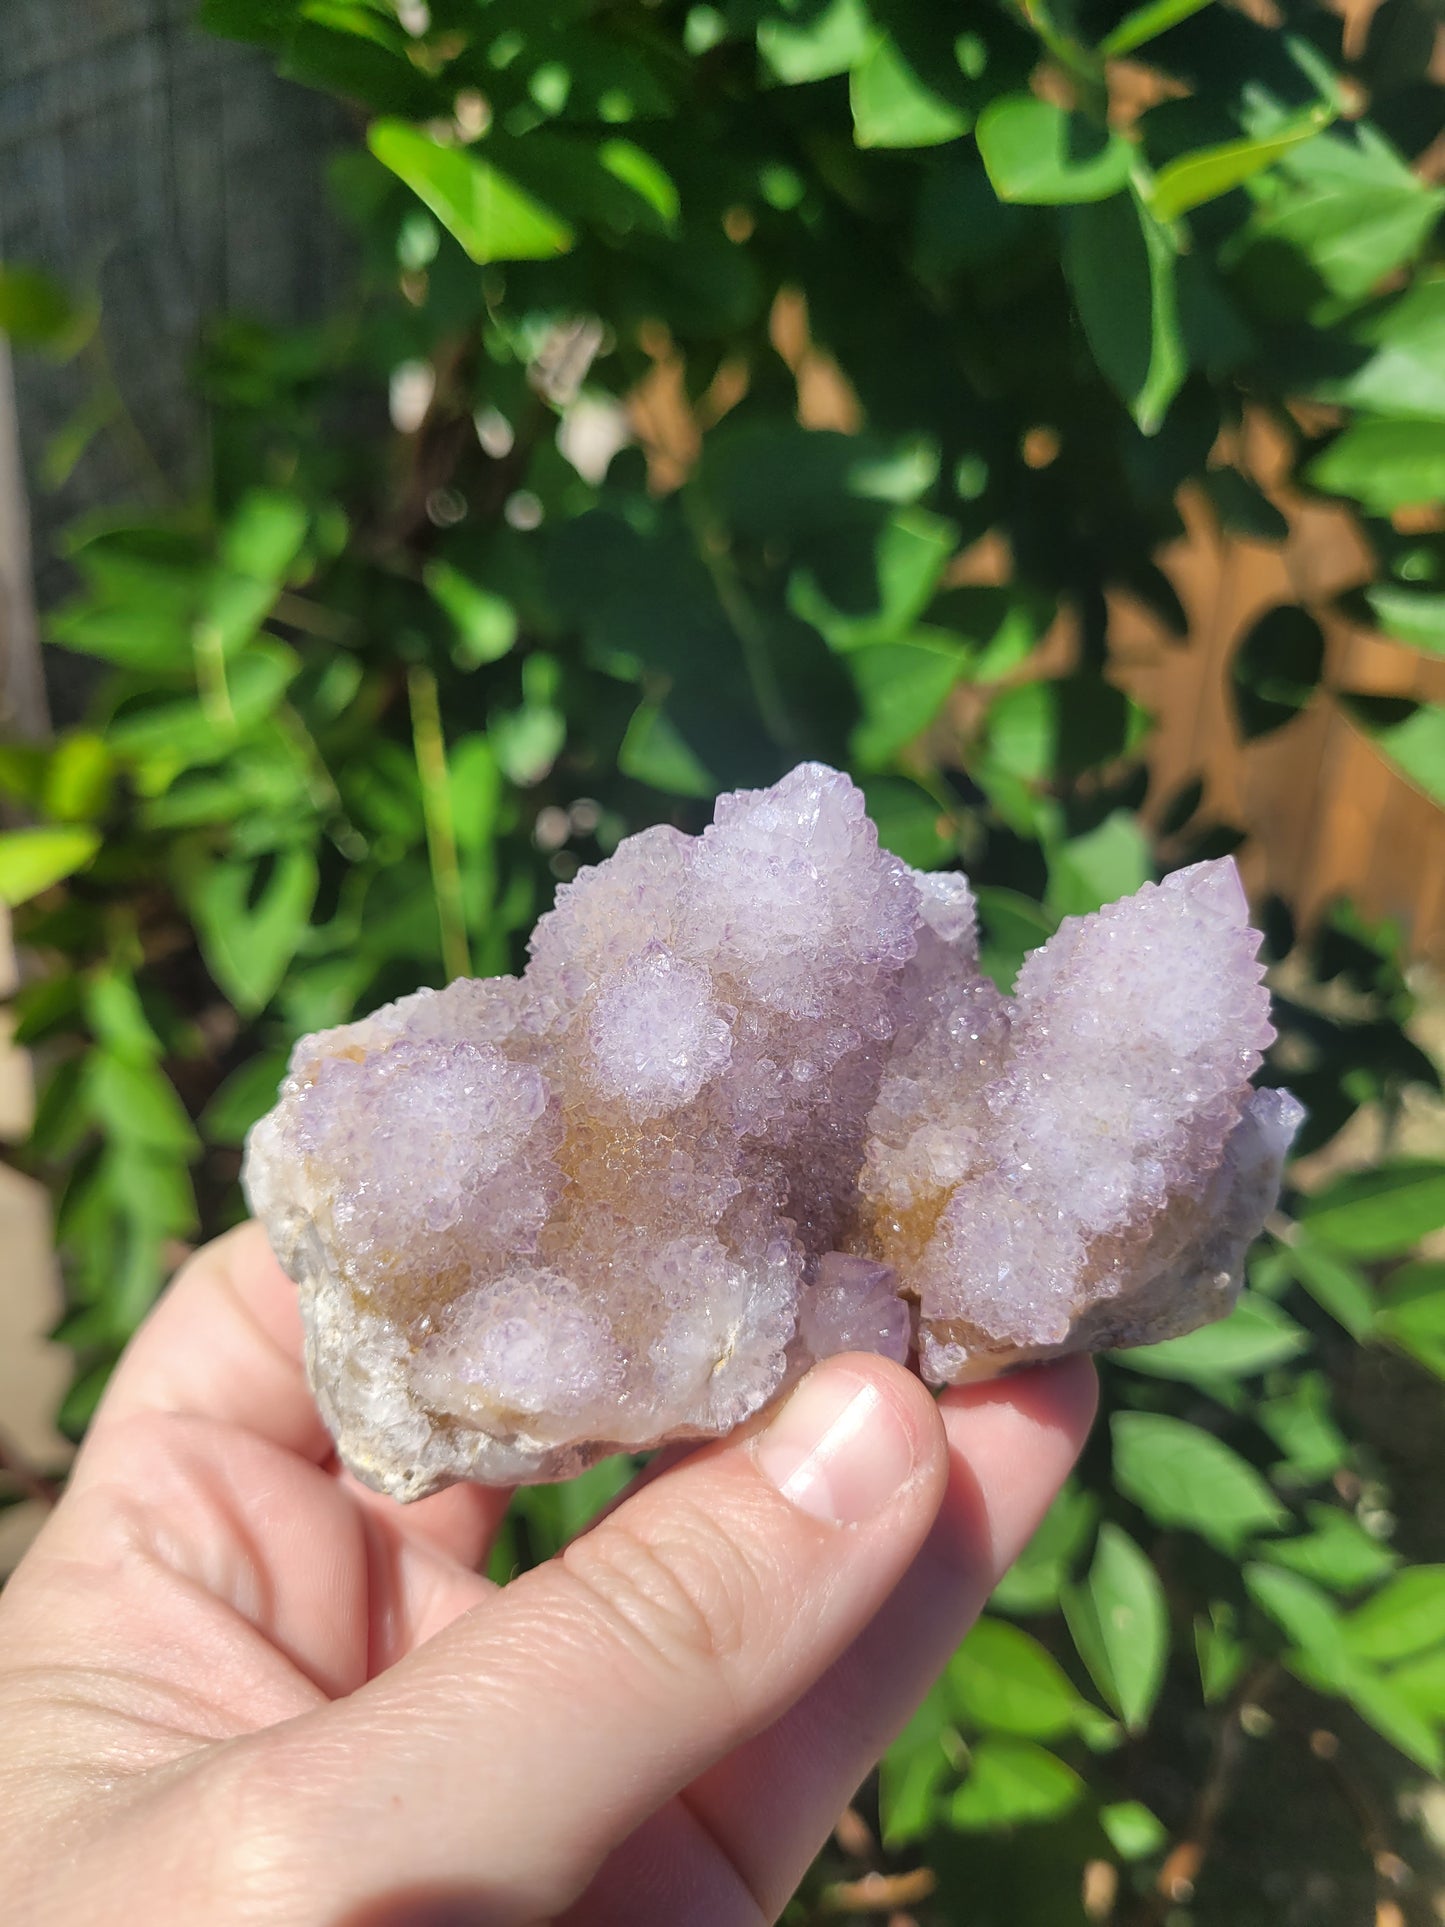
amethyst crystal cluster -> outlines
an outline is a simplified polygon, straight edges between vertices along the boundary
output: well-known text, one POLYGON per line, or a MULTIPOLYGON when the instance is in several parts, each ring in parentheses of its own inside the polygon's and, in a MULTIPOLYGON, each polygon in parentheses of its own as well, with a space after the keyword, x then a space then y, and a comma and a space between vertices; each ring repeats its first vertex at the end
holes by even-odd
POLYGON ((1244 899, 1230 862, 1201 864, 1062 929, 1025 963, 1011 999, 979 971, 973 898, 961 875, 916 873, 881 848, 859 792, 843 774, 804 764, 771 790, 725 795, 701 838, 648 829, 564 888, 536 930, 525 975, 420 992, 357 1023, 302 1040, 276 1107, 251 1134, 245 1182, 282 1263, 300 1285, 314 1388, 348 1465, 366 1482, 406 1500, 463 1477, 498 1483, 564 1477, 606 1452, 720 1434, 747 1418, 812 1360, 850 1348, 916 1357, 933 1383, 989 1374, 1021 1358, 1157 1340, 1219 1316, 1234 1300, 1244 1251, 1271 1206, 1300 1107, 1249 1082, 1272 1033, 1244 899))

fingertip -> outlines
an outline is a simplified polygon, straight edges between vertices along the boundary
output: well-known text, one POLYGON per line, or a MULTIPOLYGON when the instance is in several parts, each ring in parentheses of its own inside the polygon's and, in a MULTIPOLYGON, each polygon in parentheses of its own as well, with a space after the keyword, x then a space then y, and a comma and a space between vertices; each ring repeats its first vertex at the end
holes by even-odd
POLYGON ((994 1582, 1026 1546, 1081 1451, 1095 1414, 1098 1382, 1091 1358, 1075 1356, 985 1383, 949 1389, 940 1400, 940 1412, 951 1455, 950 1497, 942 1517, 951 1522, 960 1553, 967 1560, 969 1541, 984 1552, 994 1582))
POLYGON ((1092 1356, 1081 1353, 1029 1367, 997 1378, 945 1389, 938 1401, 946 1429, 959 1416, 1005 1408, 1030 1424, 1057 1433, 1080 1449, 1093 1423, 1098 1403, 1098 1376, 1092 1356))

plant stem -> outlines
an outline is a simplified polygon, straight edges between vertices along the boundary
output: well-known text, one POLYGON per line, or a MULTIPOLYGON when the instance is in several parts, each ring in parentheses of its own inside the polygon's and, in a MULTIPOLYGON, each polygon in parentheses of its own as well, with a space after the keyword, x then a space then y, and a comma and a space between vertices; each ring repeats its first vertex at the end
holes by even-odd
POLYGON ((236 718, 231 698, 220 631, 213 622, 196 623, 192 633, 192 646, 198 693, 208 721, 219 730, 234 731, 236 718))
POLYGON ((415 664, 408 670, 407 683, 413 729, 414 752, 420 781, 432 880, 440 925, 443 963, 448 981, 472 974, 444 737, 442 731, 436 677, 429 668, 415 664))

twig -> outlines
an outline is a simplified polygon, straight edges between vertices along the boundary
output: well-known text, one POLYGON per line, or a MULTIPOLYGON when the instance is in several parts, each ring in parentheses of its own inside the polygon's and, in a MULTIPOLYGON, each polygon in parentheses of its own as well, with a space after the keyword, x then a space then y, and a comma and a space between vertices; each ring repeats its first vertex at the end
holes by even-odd
POLYGON ((930 1897, 937 1888, 937 1878, 932 1869, 921 1867, 910 1871, 894 1874, 870 1872, 855 1880, 835 1883, 826 1888, 821 1898, 823 1910, 829 1913, 846 1914, 893 1913, 930 1897))
POLYGON ((1239 1717, 1246 1704, 1260 1699, 1276 1677, 1279 1668, 1269 1661, 1252 1670, 1232 1693, 1218 1730, 1209 1764, 1185 1829, 1164 1860, 1154 1890, 1141 1898, 1129 1927, 1162 1927, 1171 1910, 1192 1892, 1209 1853, 1244 1746, 1245 1730, 1239 1717))

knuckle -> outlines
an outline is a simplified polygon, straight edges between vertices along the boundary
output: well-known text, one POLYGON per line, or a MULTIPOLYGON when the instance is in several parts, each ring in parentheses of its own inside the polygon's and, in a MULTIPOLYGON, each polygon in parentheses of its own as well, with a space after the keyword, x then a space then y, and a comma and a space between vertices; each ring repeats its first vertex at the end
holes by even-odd
POLYGON ((644 1537, 619 1519, 575 1541, 562 1554, 561 1565, 573 1584, 584 1590, 594 1608, 599 1604, 626 1643, 665 1663, 669 1670, 691 1673, 726 1668, 758 1634, 766 1606, 764 1576, 745 1546, 715 1520, 687 1510, 644 1537))

